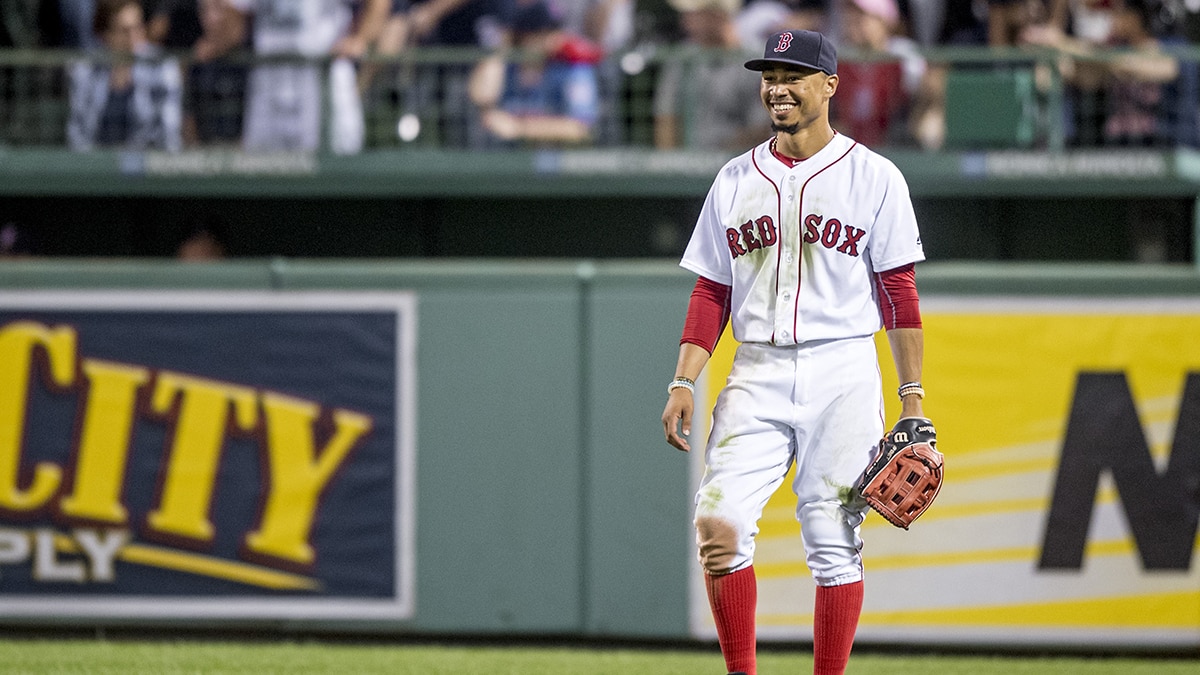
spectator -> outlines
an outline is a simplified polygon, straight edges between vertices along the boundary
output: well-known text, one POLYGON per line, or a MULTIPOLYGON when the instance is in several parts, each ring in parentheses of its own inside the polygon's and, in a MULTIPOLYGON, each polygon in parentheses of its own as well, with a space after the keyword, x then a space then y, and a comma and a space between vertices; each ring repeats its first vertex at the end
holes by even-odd
POLYGON ((223 259, 227 256, 227 252, 221 226, 214 224, 197 224, 188 230, 176 248, 175 258, 181 261, 194 262, 209 262, 223 259))
POLYGON ((190 50, 202 35, 200 0, 151 0, 142 2, 147 9, 147 34, 149 41, 171 51, 190 50))
MULTIPOLYGON (((908 34, 921 48, 934 48, 947 45, 973 47, 986 45, 988 41, 989 0, 907 0, 901 3, 901 13, 908 34)), ((945 112, 947 83, 951 68, 978 68, 975 64, 954 63, 943 61, 928 61, 915 98, 911 103, 908 115, 908 130, 921 148, 932 150, 940 149, 945 142, 946 132, 945 112)))
POLYGON ((364 62, 358 70, 358 88, 365 101, 364 111, 372 145, 394 144, 393 134, 402 142, 406 143, 434 135, 427 132, 438 127, 434 120, 443 112, 434 104, 439 68, 397 57, 407 50, 417 46, 419 40, 413 24, 411 0, 390 0, 390 10, 374 46, 374 58, 364 62), (424 126, 422 118, 426 119, 431 123, 424 126))
POLYGON ((84 151, 99 147, 114 147, 140 150, 155 149, 174 151, 180 149, 182 112, 179 66, 173 59, 164 58, 160 50, 148 42, 141 6, 137 0, 98 0, 94 22, 94 31, 104 45, 104 50, 93 59, 75 62, 70 66, 68 140, 73 150, 84 151))
POLYGON ((751 0, 737 13, 735 21, 742 47, 748 50, 759 50, 768 37, 782 30, 789 29, 798 29, 824 31, 829 17, 829 5, 831 0, 751 0))
POLYGON ((310 61, 329 57, 333 59, 327 71, 329 87, 329 146, 337 154, 355 154, 362 148, 364 134, 362 108, 354 61, 363 56, 382 28, 390 6, 389 0, 367 0, 356 17, 354 11, 355 0, 334 0, 326 2, 298 2, 294 0, 228 0, 236 20, 220 22, 225 32, 216 42, 222 51, 240 43, 252 25, 252 42, 255 55, 261 57, 291 57, 307 60, 301 63, 284 62, 259 65, 251 70, 247 87, 242 147, 252 151, 316 150, 320 147, 323 99, 321 67, 310 61))
POLYGON ((1078 0, 1072 4, 1069 16, 1064 24, 1046 23, 1032 25, 1023 29, 1019 37, 1019 44, 1053 48, 1059 53, 1056 68, 1064 82, 1063 121, 1064 135, 1071 144, 1089 145, 1099 143, 1102 125, 1103 64, 1093 56, 1095 51, 1105 48, 1111 31, 1111 16, 1110 0, 1078 0))
POLYGON ((469 46, 490 49, 499 48, 509 43, 507 22, 515 7, 510 0, 412 0, 412 6, 408 13, 409 26, 416 41, 422 45, 469 46))
MULTIPOLYGON (((1163 137, 1163 120, 1166 93, 1180 75, 1179 62, 1161 50, 1161 42, 1149 29, 1152 8, 1147 0, 1123 0, 1120 4, 1109 9, 1108 34, 1101 39, 1084 40, 1068 35, 1053 25, 1034 26, 1021 33, 1024 43, 1055 48, 1063 55, 1059 67, 1070 86, 1066 103, 1068 136, 1075 143, 1087 144, 1097 142, 1116 144, 1149 145, 1172 141, 1163 137), (1115 48, 1122 49, 1121 53, 1107 56, 1102 52, 1115 48)), ((1107 0, 1088 0, 1089 9, 1097 9, 1107 0)))
POLYGON ((925 147, 940 147, 941 139, 938 129, 944 92, 940 90, 942 79, 931 75, 913 40, 898 34, 901 18, 896 0, 844 0, 840 11, 843 46, 861 52, 862 58, 844 61, 839 66, 839 89, 832 108, 835 127, 868 147, 904 143, 915 135, 925 147))
POLYGON ((1067 6, 1068 12, 1065 21, 1052 23, 1053 26, 1062 30, 1076 39, 1098 45, 1107 41, 1112 28, 1112 17, 1113 0, 1070 0, 1067 6))
MULTIPOLYGON (((1165 86, 1164 116, 1165 125, 1164 134, 1175 139, 1176 144, 1191 147, 1200 147, 1200 58, 1193 56, 1183 56, 1179 61, 1179 76, 1165 86)), ((1152 13, 1154 20, 1150 25, 1150 32, 1155 35, 1166 50, 1181 50, 1200 45, 1200 0, 1158 0, 1154 5, 1158 8, 1152 13)))
POLYGON ((469 89, 472 100, 482 111, 482 124, 492 137, 503 142, 562 143, 582 143, 590 140, 599 112, 599 102, 596 64, 601 60, 602 53, 598 47, 579 36, 563 30, 561 21, 552 14, 546 0, 523 0, 512 19, 511 29, 519 60, 510 63, 497 53, 480 62, 471 77, 469 89))
MULTIPOLYGON (((193 5, 200 27, 200 33, 190 45, 192 60, 187 72, 185 91, 185 108, 184 131, 185 142, 190 145, 237 145, 241 139, 248 71, 247 65, 229 54, 230 49, 219 46, 219 41, 226 30, 224 23, 232 18, 227 0, 185 0, 193 5)), ((235 47, 239 49, 248 45, 244 42, 235 47)))
POLYGON ((988 44, 993 47, 1015 46, 1020 43, 1020 34, 1030 26, 1046 24, 1061 26, 1065 22, 1067 14, 1067 0, 988 0, 988 44))
MULTIPOLYGON (((375 42, 375 54, 380 57, 395 57, 411 44, 412 33, 408 13, 410 5, 408 0, 389 0, 390 9, 375 42)), ((366 62, 360 67, 358 81, 360 92, 365 94, 376 77, 384 67, 380 61, 366 62)))
POLYGON ((191 51, 191 60, 186 69, 183 88, 184 112, 182 131, 185 146, 232 144, 240 143, 247 73, 247 66, 228 54, 232 49, 246 47, 245 40, 235 45, 221 45, 222 36, 229 31, 223 23, 236 16, 229 9, 228 0, 155 0, 147 27, 148 39, 169 51, 191 51))
POLYGON ((1104 127, 1104 137, 1107 143, 1129 145, 1151 145, 1170 144, 1172 140, 1168 131, 1166 102, 1167 86, 1175 81, 1181 72, 1176 59, 1162 52, 1162 43, 1151 31, 1151 14, 1154 8, 1148 0, 1124 0, 1123 4, 1115 13, 1110 42, 1110 46, 1131 50, 1111 60, 1108 64, 1108 85, 1110 104, 1104 127))
POLYGON ((685 148, 738 151, 762 141, 770 134, 769 122, 762 114, 758 80, 746 78, 734 16, 740 5, 740 0, 670 0, 671 5, 678 13, 686 39, 677 56, 664 64, 655 94, 655 146, 660 149, 685 148))
POLYGON ((635 46, 635 41, 646 27, 645 14, 639 15, 637 0, 549 0, 552 10, 563 19, 563 28, 568 32, 580 36, 597 45, 607 57, 596 65, 600 103, 599 120, 592 130, 593 142, 599 145, 616 145, 627 141, 629 129, 625 126, 623 99, 627 73, 621 68, 619 55, 635 46))
MULTIPOLYGON (((497 50, 511 46, 512 39, 508 24, 515 9, 515 0, 414 0, 407 16, 412 44, 467 49, 497 50)), ((435 110, 441 113, 434 132, 443 144, 455 147, 483 147, 491 142, 479 116, 477 107, 472 104, 468 88, 474 64, 449 62, 421 68, 414 76, 410 96, 415 99, 408 107, 420 110, 435 110)))

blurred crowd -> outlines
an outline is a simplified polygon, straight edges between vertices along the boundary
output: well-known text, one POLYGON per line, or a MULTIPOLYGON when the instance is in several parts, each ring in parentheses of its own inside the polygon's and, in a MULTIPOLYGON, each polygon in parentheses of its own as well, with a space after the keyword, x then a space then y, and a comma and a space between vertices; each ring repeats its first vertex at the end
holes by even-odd
POLYGON ((0 47, 75 50, 62 84, 69 108, 64 139, 77 151, 106 147, 172 150, 223 145, 254 151, 308 151, 320 148, 349 155, 376 144, 371 129, 380 119, 396 144, 433 136, 442 147, 488 148, 579 145, 742 150, 768 135, 754 77, 740 66, 747 53, 760 52, 766 36, 784 28, 816 29, 834 36, 841 52, 840 86, 832 108, 836 129, 868 145, 943 148, 958 75, 1027 72, 1034 98, 1055 96, 1060 105, 1045 108, 1070 145, 1200 146, 1200 74, 1187 49, 1200 46, 1200 0, 0 0, 0 47), (629 130, 632 83, 642 83, 653 129, 644 140, 629 130), (404 57, 427 48, 468 48, 482 58, 416 61, 404 57), (938 55, 957 47, 989 48, 1004 59, 964 61, 938 55))

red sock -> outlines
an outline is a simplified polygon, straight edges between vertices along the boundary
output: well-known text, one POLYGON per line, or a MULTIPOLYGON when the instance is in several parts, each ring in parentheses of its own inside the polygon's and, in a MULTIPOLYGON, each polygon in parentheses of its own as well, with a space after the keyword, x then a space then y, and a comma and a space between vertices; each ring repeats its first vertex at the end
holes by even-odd
POLYGON ((863 581, 828 587, 817 587, 816 592, 814 623, 814 675, 843 675, 848 662, 864 598, 863 581))
POLYGON ((752 675, 756 673, 755 653, 756 643, 755 619, 757 595, 756 577, 752 565, 726 575, 716 576, 705 574, 706 587, 723 655, 729 672, 742 672, 752 675))

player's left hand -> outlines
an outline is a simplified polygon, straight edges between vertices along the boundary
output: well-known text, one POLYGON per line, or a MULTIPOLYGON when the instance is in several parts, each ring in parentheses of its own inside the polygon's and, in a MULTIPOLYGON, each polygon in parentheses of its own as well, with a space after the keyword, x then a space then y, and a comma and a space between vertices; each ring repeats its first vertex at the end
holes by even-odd
POLYGON ((662 416, 666 440, 672 446, 681 451, 690 452, 690 445, 685 437, 690 435, 694 406, 694 398, 692 392, 684 388, 676 388, 670 392, 668 400, 662 416))

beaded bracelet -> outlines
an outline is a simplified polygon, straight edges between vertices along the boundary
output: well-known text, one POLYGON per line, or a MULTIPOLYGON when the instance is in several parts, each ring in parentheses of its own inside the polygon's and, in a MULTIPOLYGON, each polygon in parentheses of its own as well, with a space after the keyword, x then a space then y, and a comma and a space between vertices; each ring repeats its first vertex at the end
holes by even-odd
POLYGON ((898 396, 902 399, 909 395, 916 395, 918 398, 923 399, 925 394, 922 386, 920 382, 909 382, 901 385, 898 389, 898 396))
POLYGON ((694 394, 695 388, 695 384, 693 380, 682 376, 678 376, 667 387, 668 394, 672 393, 675 389, 682 388, 686 389, 694 394))

